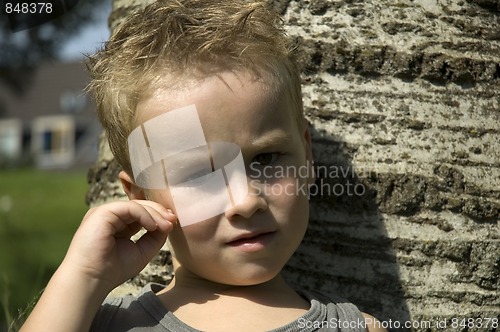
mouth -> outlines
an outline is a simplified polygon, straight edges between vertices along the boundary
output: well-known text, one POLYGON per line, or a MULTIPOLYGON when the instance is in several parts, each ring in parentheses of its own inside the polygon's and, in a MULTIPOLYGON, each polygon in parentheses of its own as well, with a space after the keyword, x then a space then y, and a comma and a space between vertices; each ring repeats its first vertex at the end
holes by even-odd
POLYGON ((231 247, 236 248, 242 251, 249 252, 257 251, 263 249, 274 237, 277 232, 273 231, 272 232, 254 233, 244 234, 239 236, 227 243, 227 245, 231 247))

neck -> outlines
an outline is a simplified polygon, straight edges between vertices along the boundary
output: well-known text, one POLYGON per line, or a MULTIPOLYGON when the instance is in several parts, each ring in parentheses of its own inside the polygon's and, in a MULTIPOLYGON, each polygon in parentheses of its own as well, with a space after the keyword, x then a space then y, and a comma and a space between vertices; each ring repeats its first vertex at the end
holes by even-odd
POLYGON ((220 283, 205 279, 188 271, 181 267, 175 269, 174 279, 173 279, 163 292, 174 290, 178 291, 185 290, 196 292, 198 294, 207 294, 217 295, 232 294, 236 292, 241 296, 246 293, 255 295, 257 291, 268 292, 294 292, 290 286, 285 281, 280 274, 265 282, 251 285, 231 285, 220 283))
POLYGON ((229 285, 214 282, 189 273, 182 269, 177 269, 173 281, 163 290, 156 295, 165 308, 186 324, 202 330, 211 330, 232 331, 236 325, 251 327, 250 331, 256 330, 270 330, 286 324, 296 319, 305 313, 310 307, 310 302, 303 298, 287 285, 281 275, 277 275, 270 280, 259 284, 244 286, 229 285), (260 327, 254 327, 256 317, 262 318, 260 327))

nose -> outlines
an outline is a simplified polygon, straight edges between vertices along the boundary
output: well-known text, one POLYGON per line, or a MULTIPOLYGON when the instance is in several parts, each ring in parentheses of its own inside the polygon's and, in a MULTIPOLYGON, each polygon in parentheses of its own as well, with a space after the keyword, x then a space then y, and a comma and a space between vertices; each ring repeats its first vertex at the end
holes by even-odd
POLYGON ((225 212, 225 215, 228 220, 233 220, 239 217, 243 218, 248 219, 254 214, 258 211, 264 211, 268 209, 268 205, 261 190, 254 185, 249 184, 248 189, 248 193, 246 197, 240 202, 234 205, 225 212))

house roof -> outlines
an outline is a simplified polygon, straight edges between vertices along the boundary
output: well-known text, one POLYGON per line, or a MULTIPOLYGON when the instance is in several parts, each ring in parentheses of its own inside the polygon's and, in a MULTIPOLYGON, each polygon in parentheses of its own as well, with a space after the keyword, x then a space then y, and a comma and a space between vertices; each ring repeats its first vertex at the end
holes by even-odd
POLYGON ((0 114, 0 118, 19 118, 26 126, 36 117, 47 115, 55 115, 68 114, 74 116, 78 125, 86 125, 96 119, 95 106, 93 102, 84 91, 89 81, 85 66, 83 62, 72 62, 68 63, 46 63, 37 68, 34 73, 30 83, 21 95, 17 94, 11 89, 0 83, 0 103, 3 104, 3 114, 0 114))

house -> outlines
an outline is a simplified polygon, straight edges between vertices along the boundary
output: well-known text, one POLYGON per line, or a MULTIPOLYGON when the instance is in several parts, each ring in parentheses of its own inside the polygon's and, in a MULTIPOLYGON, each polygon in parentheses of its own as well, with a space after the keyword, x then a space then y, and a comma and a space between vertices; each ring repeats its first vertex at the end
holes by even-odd
POLYGON ((32 161, 36 167, 45 169, 56 168, 66 168, 88 166, 96 160, 98 151, 98 139, 101 129, 96 116, 94 104, 84 90, 89 80, 84 64, 80 62, 69 63, 46 63, 37 68, 25 90, 21 95, 17 93, 0 82, 0 167, 25 164, 32 161))

